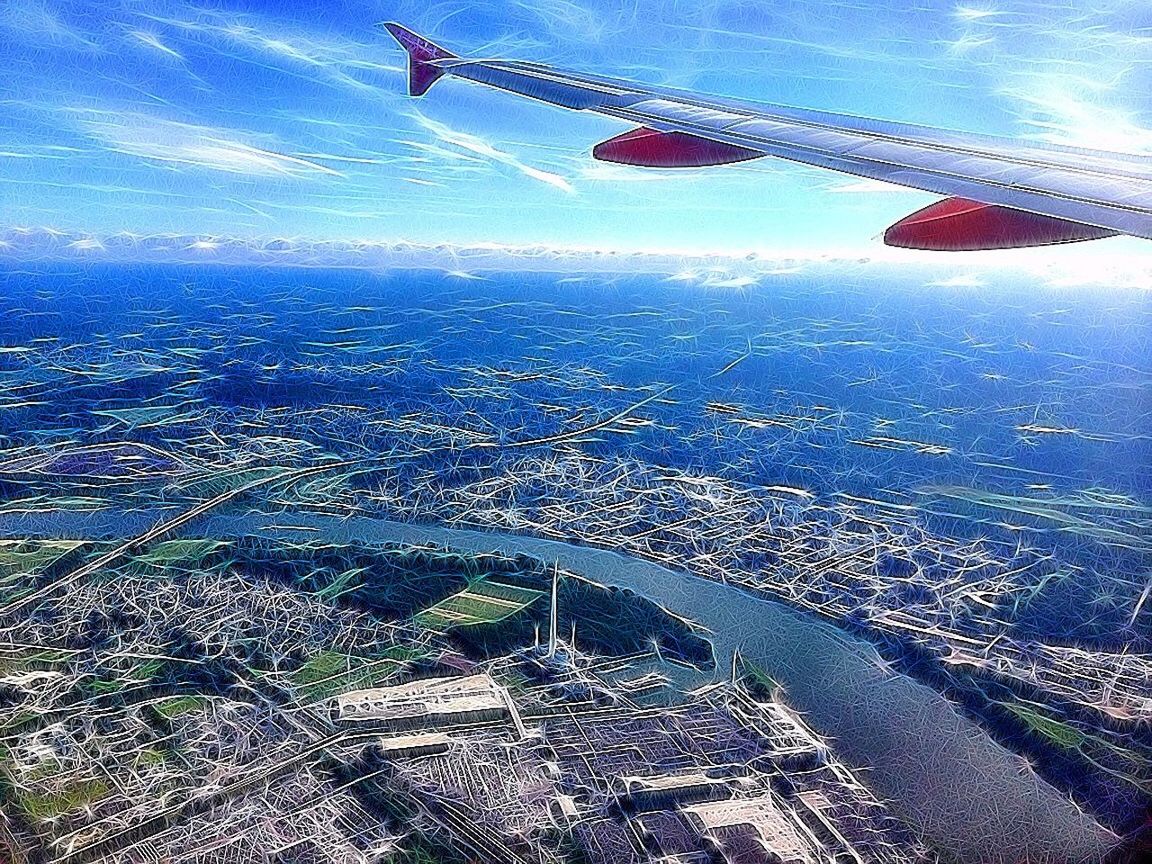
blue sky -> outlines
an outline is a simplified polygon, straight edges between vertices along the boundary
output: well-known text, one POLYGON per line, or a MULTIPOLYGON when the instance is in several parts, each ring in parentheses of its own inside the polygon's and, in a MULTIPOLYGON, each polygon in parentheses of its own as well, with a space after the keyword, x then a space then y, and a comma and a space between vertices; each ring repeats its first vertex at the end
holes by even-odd
MULTIPOLYGON (((449 78, 420 101, 404 96, 403 54, 376 24, 397 19, 461 54, 525 59, 719 94, 993 133, 1152 153, 1152 5, 1145 0, 605 0, 401 0, 397 2, 77 0, 0 0, 0 217, 6 225, 52 226, 71 231, 312 238, 734 252, 878 246, 884 227, 934 197, 770 160, 701 171, 654 171, 595 163, 590 147, 627 128, 607 118, 562 111, 449 78)), ((1114 250, 1143 250, 1138 240, 1098 243, 1114 250)))

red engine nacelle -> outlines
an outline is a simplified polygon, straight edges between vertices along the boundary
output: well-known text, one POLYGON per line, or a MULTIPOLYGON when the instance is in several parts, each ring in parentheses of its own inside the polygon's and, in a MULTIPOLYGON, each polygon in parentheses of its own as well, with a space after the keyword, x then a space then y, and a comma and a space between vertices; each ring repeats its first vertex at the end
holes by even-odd
POLYGON ((884 235, 884 242, 889 246, 937 251, 967 251, 1031 247, 1099 239, 1118 235, 1117 231, 1041 214, 954 197, 939 201, 911 214, 888 228, 884 235))
POLYGON ((637 166, 669 168, 710 166, 733 163, 761 157, 766 155, 758 151, 682 132, 663 132, 644 127, 640 127, 597 144, 593 150, 593 157, 599 160, 637 166))

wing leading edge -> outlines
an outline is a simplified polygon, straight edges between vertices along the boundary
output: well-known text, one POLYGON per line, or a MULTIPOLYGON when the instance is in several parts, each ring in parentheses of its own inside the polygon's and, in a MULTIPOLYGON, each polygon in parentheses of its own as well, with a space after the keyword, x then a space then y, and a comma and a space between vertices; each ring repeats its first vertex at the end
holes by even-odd
POLYGON ((892 225, 883 236, 888 245, 935 250, 967 250, 1049 245, 1125 234, 1152 239, 1152 158, 1027 142, 796 108, 707 97, 598 76, 563 71, 530 62, 460 58, 399 25, 383 25, 409 54, 409 94, 419 96, 446 73, 568 109, 590 111, 628 121, 636 127, 594 147, 594 157, 625 164, 658 167, 695 167, 724 164, 771 156, 948 196, 892 225))

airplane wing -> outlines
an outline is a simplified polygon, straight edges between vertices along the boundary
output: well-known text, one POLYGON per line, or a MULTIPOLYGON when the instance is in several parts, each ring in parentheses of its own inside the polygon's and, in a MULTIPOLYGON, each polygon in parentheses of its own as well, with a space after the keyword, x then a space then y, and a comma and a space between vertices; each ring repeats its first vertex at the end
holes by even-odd
POLYGON ((668 168, 718 165, 771 156, 948 196, 890 226, 883 236, 887 245, 934 250, 967 250, 1049 245, 1125 234, 1152 239, 1152 157, 1049 145, 797 108, 703 96, 599 76, 563 71, 531 62, 460 58, 395 23, 383 25, 409 54, 409 94, 420 97, 444 74, 457 76, 565 108, 594 112, 633 123, 635 128, 594 146, 594 158, 631 165, 668 168))

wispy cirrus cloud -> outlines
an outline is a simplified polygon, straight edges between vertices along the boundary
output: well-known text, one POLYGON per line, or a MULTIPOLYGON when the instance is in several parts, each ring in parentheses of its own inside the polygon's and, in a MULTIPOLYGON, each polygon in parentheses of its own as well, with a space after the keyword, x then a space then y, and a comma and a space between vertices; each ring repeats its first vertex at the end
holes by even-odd
POLYGON ((572 194, 576 191, 569 181, 560 175, 528 165, 513 155, 498 149, 480 137, 453 129, 446 125, 418 113, 411 114, 419 125, 434 135, 442 142, 489 161, 510 167, 525 176, 572 194))
POLYGON ((953 11, 953 16, 962 21, 975 21, 1000 17, 1005 14, 994 7, 990 5, 959 5, 953 11))
POLYGON ((837 194, 861 194, 884 193, 906 193, 910 191, 907 187, 872 179, 857 179, 833 184, 825 187, 825 191, 837 194))
POLYGON ((362 91, 376 91, 376 86, 359 79, 353 72, 394 73, 404 70, 400 65, 379 61, 380 47, 345 38, 329 38, 296 30, 287 30, 281 26, 247 15, 204 9, 193 15, 182 13, 178 15, 145 15, 153 24, 167 29, 182 39, 213 42, 235 57, 280 65, 286 68, 309 69, 314 77, 362 91))
POLYGON ((1134 110, 1095 99, 1087 99, 1062 88, 1051 87, 1038 89, 1008 88, 1003 93, 1022 103, 1021 119, 1033 132, 1033 137, 1053 143, 1120 152, 1141 153, 1152 153, 1152 129, 1141 124, 1134 110))
POLYGON ((1152 37, 1141 23, 1141 0, 1104 0, 1088 5, 1037 0, 1033 3, 1013 5, 1010 12, 985 4, 958 5, 953 13, 962 30, 953 43, 975 67, 984 69, 996 96, 1006 100, 1017 122, 1029 136, 1054 143, 1128 152, 1152 151, 1152 129, 1147 128, 1149 70, 1152 66, 1152 37))
POLYGON ((182 61, 185 59, 178 51, 163 43, 158 35, 152 32, 144 30, 130 30, 128 35, 139 42, 162 53, 182 61))
POLYGON ((251 137, 229 129, 184 123, 150 117, 142 114, 127 114, 104 111, 85 110, 81 112, 80 126, 90 136, 112 151, 145 159, 247 175, 303 177, 315 175, 343 176, 340 172, 314 161, 278 152, 250 143, 251 137))
POLYGON ((582 179, 614 184, 625 183, 677 182, 682 183, 691 182, 701 172, 682 169, 651 169, 605 162, 589 161, 584 156, 579 167, 579 173, 582 179))
POLYGON ((93 49, 98 48, 97 41, 79 27, 69 22, 55 9, 43 0, 8 0, 0 5, 0 25, 27 42, 48 47, 59 47, 93 49))

